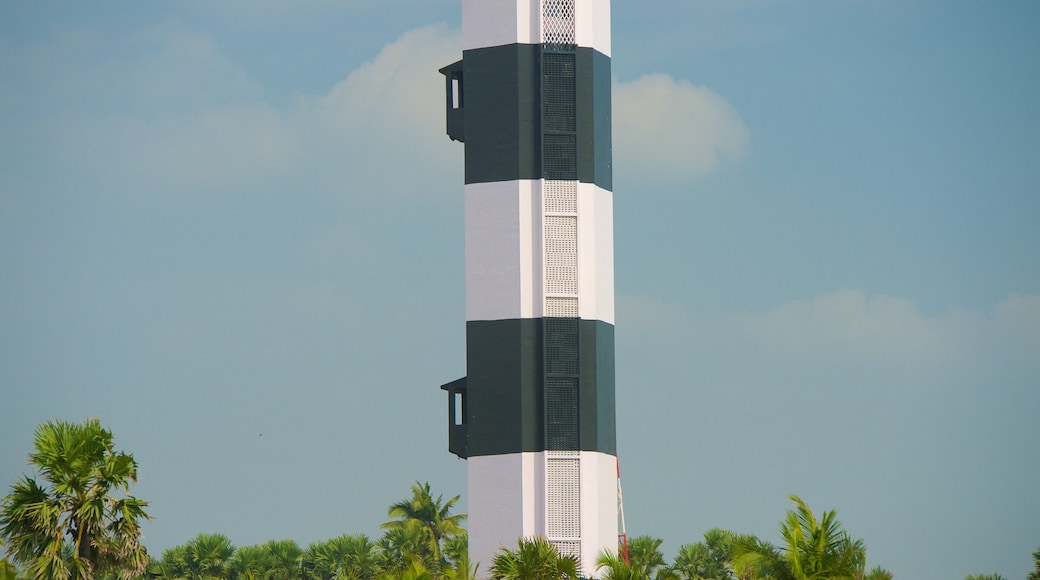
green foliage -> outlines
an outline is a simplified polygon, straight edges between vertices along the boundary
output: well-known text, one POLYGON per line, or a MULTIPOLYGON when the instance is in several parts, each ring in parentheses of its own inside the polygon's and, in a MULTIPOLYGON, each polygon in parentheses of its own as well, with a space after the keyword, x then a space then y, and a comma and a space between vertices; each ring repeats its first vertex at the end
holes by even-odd
POLYGON ((790 498, 796 505, 795 509, 788 512, 785 521, 781 525, 781 535, 784 541, 783 549, 753 537, 734 539, 732 553, 735 569, 748 570, 756 577, 778 580, 813 580, 817 579, 852 580, 862 577, 865 566, 865 547, 862 540, 854 540, 842 529, 834 511, 824 512, 819 520, 815 517, 803 500, 793 494, 790 498))
POLYGON ((273 540, 260 545, 235 548, 225 536, 218 534, 201 534, 185 544, 163 551, 162 559, 148 566, 148 578, 191 580, 229 579, 234 580, 383 580, 391 579, 474 580, 475 572, 468 563, 466 533, 458 524, 466 516, 450 514, 457 497, 445 503, 441 497, 433 498, 428 484, 416 484, 412 489, 412 498, 392 505, 389 513, 399 519, 386 523, 384 536, 375 541, 363 534, 347 535, 312 543, 304 551, 294 540, 273 540))
POLYGON ((596 564, 598 572, 603 580, 669 580, 677 577, 666 564, 660 549, 663 540, 644 535, 632 538, 628 541, 628 563, 619 552, 605 550, 597 559, 596 564))
POLYGON ((1034 570, 1027 575, 1027 580, 1040 580, 1040 547, 1038 547, 1037 550, 1032 553, 1034 560, 1034 570))
POLYGON ((306 577, 318 580, 334 580, 342 578, 373 578, 378 570, 376 544, 363 534, 353 535, 345 535, 322 542, 311 543, 304 557, 303 565, 306 577))
POLYGON ((149 562, 147 551, 141 543, 140 522, 149 518, 145 511, 147 503, 129 495, 129 487, 137 479, 137 464, 132 455, 115 451, 113 434, 101 426, 99 419, 93 418, 80 423, 53 421, 37 426, 29 462, 40 476, 40 481, 24 475, 11 488, 11 493, 0 502, 0 536, 8 545, 9 554, 15 562, 25 566, 28 574, 34 578, 90 580, 114 575, 125 580, 131 580, 142 573, 149 562))
POLYGON ((454 537, 465 533, 460 523, 465 519, 465 514, 451 514, 451 510, 461 497, 458 495, 444 502, 443 496, 433 497, 429 483, 416 483, 411 487, 412 497, 393 504, 388 508, 388 516, 395 519, 384 523, 382 527, 387 530, 390 540, 386 545, 393 551, 402 554, 407 553, 417 558, 423 565, 436 572, 448 567, 449 563, 443 553, 444 543, 454 537))
POLYGON ((893 574, 889 571, 879 566, 875 566, 864 576, 864 580, 893 580, 893 574))
POLYGON ((262 546, 247 546, 238 548, 228 564, 227 569, 230 577, 240 580, 259 580, 266 578, 268 570, 272 568, 272 558, 269 552, 262 546))
POLYGON ((704 541, 680 546, 678 553, 670 569, 679 580, 732 580, 736 579, 729 561, 734 537, 742 537, 745 541, 751 538, 747 536, 737 536, 731 532, 717 528, 713 528, 704 534, 704 541))
POLYGON ((1004 577, 998 574, 986 574, 984 575, 970 575, 966 576, 965 580, 1006 580, 1004 577))
POLYGON ((150 565, 150 572, 154 577, 163 578, 191 580, 218 580, 226 578, 229 572, 229 566, 236 551, 234 546, 227 537, 220 534, 210 534, 202 533, 187 543, 164 551, 161 563, 150 565))
POLYGON ((557 580, 564 579, 577 580, 580 564, 576 556, 561 556, 554 546, 545 538, 520 539, 517 550, 504 549, 493 556, 490 571, 491 577, 496 580, 557 580))
POLYGON ((628 563, 624 560, 623 556, 616 551, 604 550, 598 557, 596 561, 597 573, 601 580, 641 580, 645 578, 636 567, 631 564, 631 558, 628 563))

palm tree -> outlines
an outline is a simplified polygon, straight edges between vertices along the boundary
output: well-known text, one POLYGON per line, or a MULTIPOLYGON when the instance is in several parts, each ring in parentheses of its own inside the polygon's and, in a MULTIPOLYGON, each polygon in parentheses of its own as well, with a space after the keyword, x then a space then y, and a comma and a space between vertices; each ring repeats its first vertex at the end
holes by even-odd
POLYGON ((579 578, 578 571, 580 564, 575 556, 561 556, 556 549, 546 538, 538 537, 520 540, 516 551, 504 548, 493 557, 490 571, 492 579, 499 580, 555 580, 566 579, 575 580, 579 578))
POLYGON ((1040 547, 1038 547, 1036 551, 1032 553, 1034 560, 1034 571, 1030 572, 1027 576, 1027 580, 1040 580, 1040 547))
POLYGON ((471 565, 468 555, 468 537, 465 533, 445 539, 443 553, 447 565, 442 572, 445 580, 475 580, 477 566, 471 565))
POLYGON ((666 563, 660 550, 663 540, 644 535, 631 538, 628 543, 629 560, 633 568, 639 573, 641 578, 649 579, 655 577, 656 573, 665 567, 666 563))
POLYGON ((445 563, 442 556, 442 542, 453 536, 465 534, 465 530, 460 525, 465 518, 465 514, 450 514, 451 510, 461 496, 456 496, 445 502, 442 496, 433 499, 429 482, 421 483, 417 482, 411 487, 412 498, 393 503, 388 509, 388 516, 395 519, 382 524, 382 528, 391 530, 407 528, 418 531, 423 541, 422 553, 423 559, 441 568, 445 563))
POLYGON ((376 544, 363 534, 353 536, 345 535, 322 542, 312 543, 304 557, 304 568, 308 571, 309 577, 318 580, 335 580, 346 578, 357 580, 369 580, 375 577, 377 570, 377 555, 376 544))
POLYGON ((596 560, 597 572, 600 576, 601 580, 645 580, 646 577, 642 574, 640 570, 631 564, 631 559, 628 563, 623 559, 617 551, 604 550, 596 560))
POLYGON ((378 550, 378 567, 381 571, 389 573, 402 573, 412 561, 417 561, 425 566, 433 564, 431 555, 425 542, 425 537, 417 526, 403 526, 386 530, 383 535, 376 543, 378 550))
POLYGON ((235 553, 235 547, 227 537, 221 534, 212 534, 200 533, 197 537, 187 543, 186 560, 188 565, 189 579, 194 580, 218 580, 226 577, 228 565, 235 553))
POLYGON ((666 567, 666 563, 660 549, 663 540, 645 535, 631 538, 628 543, 629 558, 627 563, 617 551, 604 550, 597 559, 596 564, 604 580, 666 580, 676 576, 666 567))
POLYGON ((271 580, 294 580, 300 578, 302 574, 302 563, 304 552, 294 540, 288 539, 284 540, 271 540, 261 546, 267 552, 269 565, 266 577, 271 580))
POLYGON ((0 506, 0 536, 6 543, 14 561, 25 566, 34 578, 90 580, 107 572, 128 580, 142 574, 149 562, 147 551, 141 543, 140 521, 149 519, 145 511, 147 503, 129 495, 130 484, 136 482, 138 466, 132 455, 115 451, 113 434, 101 426, 99 418, 91 418, 82 423, 51 421, 37 427, 34 436, 34 450, 29 455, 29 462, 41 476, 41 482, 25 475, 14 484, 0 506))
POLYGON ((735 535, 731 532, 717 528, 713 528, 704 534, 704 541, 681 546, 671 567, 677 578, 681 580, 731 580, 735 578, 730 565, 730 554, 733 540, 735 535))
POLYGON ((863 580, 893 580, 893 573, 879 566, 874 566, 867 574, 863 576, 863 580))
POLYGON ((865 564, 865 548, 862 540, 854 540, 842 529, 834 511, 824 512, 818 521, 804 501, 794 494, 790 498, 796 505, 795 510, 788 511, 786 519, 781 525, 781 532, 784 542, 783 549, 753 537, 734 539, 732 554, 735 566, 739 569, 748 567, 761 577, 768 577, 777 580, 855 580, 862 577, 865 564))
POLYGON ((227 566, 229 577, 241 580, 260 580, 266 578, 268 572, 272 567, 272 555, 262 546, 247 546, 238 548, 227 566))

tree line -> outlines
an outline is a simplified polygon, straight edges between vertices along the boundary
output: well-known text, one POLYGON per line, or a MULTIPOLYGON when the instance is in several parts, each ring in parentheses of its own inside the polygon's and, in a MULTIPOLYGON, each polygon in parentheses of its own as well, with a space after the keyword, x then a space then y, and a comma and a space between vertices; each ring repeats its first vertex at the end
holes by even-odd
MULTIPOLYGON (((237 547, 223 534, 203 533, 154 557, 141 544, 141 522, 148 520, 147 503, 128 493, 137 479, 137 464, 132 455, 116 450, 112 433, 94 417, 81 423, 50 421, 37 426, 29 462, 38 477, 20 476, 0 502, 0 580, 135 580, 158 579, 199 580, 474 580, 480 564, 469 562, 464 514, 451 513, 459 497, 434 496, 428 483, 414 483, 410 497, 390 505, 378 539, 357 533, 312 543, 305 548, 290 539, 274 540, 258 545, 237 547)), ((781 544, 773 544, 752 536, 715 528, 705 533, 702 541, 681 546, 673 562, 667 563, 660 549, 663 540, 649 536, 632 537, 623 549, 601 553, 595 571, 583 571, 575 557, 560 555, 546 538, 521 538, 515 547, 502 548, 479 576, 502 580, 582 579, 585 572, 604 580, 891 580, 894 574, 878 566, 867 568, 865 543, 847 534, 832 510, 816 516, 802 499, 792 494, 793 507, 781 523, 781 544)), ((1040 547, 1033 554, 1036 568, 1026 580, 1040 580, 1040 547)), ((1005 580, 1000 575, 970 575, 964 580, 1005 580)))

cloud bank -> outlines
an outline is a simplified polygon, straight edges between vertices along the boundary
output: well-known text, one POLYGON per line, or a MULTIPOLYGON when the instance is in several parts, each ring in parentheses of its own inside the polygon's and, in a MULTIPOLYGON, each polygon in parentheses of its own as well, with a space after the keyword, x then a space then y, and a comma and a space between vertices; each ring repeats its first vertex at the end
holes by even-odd
POLYGON ((686 181, 709 173, 725 161, 741 157, 750 146, 750 133, 733 107, 722 97, 709 89, 662 74, 651 74, 630 82, 616 82, 614 86, 613 109, 615 165, 641 178, 656 178, 671 181, 686 181))
MULTIPOLYGON (((286 106, 275 105, 244 67, 228 58, 208 35, 167 24, 124 39, 107 39, 84 31, 9 60, 39 94, 47 95, 33 129, 41 150, 50 151, 57 162, 82 174, 96 191, 132 196, 249 190, 280 179, 333 190, 336 183, 364 181, 394 196, 422 195, 413 176, 439 172, 452 179, 461 167, 461 146, 450 144, 444 135, 443 81, 436 69, 459 57, 460 33, 439 24, 408 31, 323 94, 299 95, 286 106)), ((659 73, 614 85, 614 142, 616 165, 631 176, 681 182, 709 173, 726 160, 741 157, 751 139, 737 112, 722 97, 708 89, 659 73)))

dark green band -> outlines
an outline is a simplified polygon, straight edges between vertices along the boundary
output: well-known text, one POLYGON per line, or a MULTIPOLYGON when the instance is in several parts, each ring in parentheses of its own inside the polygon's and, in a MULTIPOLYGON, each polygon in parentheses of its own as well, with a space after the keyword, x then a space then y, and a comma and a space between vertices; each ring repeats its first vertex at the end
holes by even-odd
POLYGON ((595 451, 616 455, 614 380, 614 326, 602 321, 549 318, 467 322, 467 377, 443 386, 452 394, 450 408, 449 449, 461 457, 555 450, 595 451), (455 393, 463 398, 463 417, 456 417, 455 393))
POLYGON ((462 60, 442 69, 448 85, 447 112, 449 137, 465 142, 465 180, 466 184, 527 179, 562 179, 593 183, 607 190, 612 190, 611 144, 611 94, 610 57, 589 48, 579 47, 569 52, 546 52, 544 45, 513 44, 465 51, 462 60))

